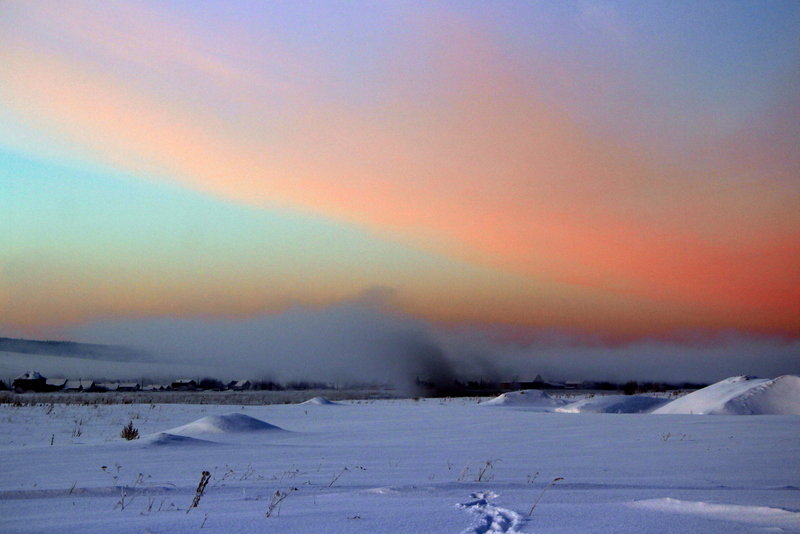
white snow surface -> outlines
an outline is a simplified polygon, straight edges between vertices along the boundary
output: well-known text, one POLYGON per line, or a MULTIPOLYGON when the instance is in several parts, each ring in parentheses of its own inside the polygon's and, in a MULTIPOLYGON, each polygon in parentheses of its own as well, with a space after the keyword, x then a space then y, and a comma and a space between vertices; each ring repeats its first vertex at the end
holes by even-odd
POLYGON ((481 403, 482 406, 517 406, 547 408, 565 405, 567 401, 556 398, 541 390, 520 390, 518 391, 504 393, 494 398, 481 403))
POLYGON ((699 414, 722 415, 800 415, 800 377, 792 375, 784 375, 771 380, 744 376, 731 377, 677 399, 653 411, 657 414, 699 414))
POLYGON ((565 414, 543 409, 487 409, 477 399, 345 401, 333 411, 296 405, 232 406, 160 404, 0 406, 0 514, 3 534, 56 532, 60 534, 209 533, 260 533, 334 534, 431 533, 605 534, 636 533, 751 534, 755 532, 798 533, 800 416, 749 416, 565 414), (143 437, 129 442, 120 438, 120 430, 131 420, 143 437), (190 508, 204 470, 211 475, 197 508, 190 508), (277 492, 287 496, 266 516, 277 492), (260 431, 267 424, 287 431, 260 431), (176 434, 174 430, 189 427, 193 434, 176 434))
POLYGON ((626 395, 596 395, 598 396, 588 397, 555 409, 556 412, 565 413, 607 413, 618 414, 647 413, 669 402, 669 400, 650 396, 626 395))

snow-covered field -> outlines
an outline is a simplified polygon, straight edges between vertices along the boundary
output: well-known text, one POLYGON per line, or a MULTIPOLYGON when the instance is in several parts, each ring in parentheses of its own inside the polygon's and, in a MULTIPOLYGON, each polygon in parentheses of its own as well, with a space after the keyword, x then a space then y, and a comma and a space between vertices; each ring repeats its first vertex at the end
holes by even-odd
MULTIPOLYGON (((0 405, 0 530, 4 533, 60 532, 101 533, 180 533, 184 532, 387 533, 717 533, 800 532, 800 417, 793 415, 763 416, 557 413, 564 404, 541 399, 528 402, 479 403, 477 399, 358 401, 328 404, 321 400, 301 405, 239 406, 181 405, 0 405), (197 508, 190 509, 203 470, 211 477, 197 508), (118 434, 129 421, 141 432, 141 439, 126 442, 118 434)), ((608 404, 620 409, 619 398, 608 404)))

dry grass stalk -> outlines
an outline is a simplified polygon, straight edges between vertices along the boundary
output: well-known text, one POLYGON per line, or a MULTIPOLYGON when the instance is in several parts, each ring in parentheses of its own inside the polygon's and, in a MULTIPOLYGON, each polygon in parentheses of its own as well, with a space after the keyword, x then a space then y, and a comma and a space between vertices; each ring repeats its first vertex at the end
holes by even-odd
POLYGON ((134 440, 139 438, 139 431, 133 425, 131 420, 122 430, 120 434, 121 437, 127 440, 134 440))
POLYGON ((530 517, 533 513, 536 507, 543 496, 547 490, 558 482, 565 479, 562 477, 556 477, 546 486, 543 489, 533 504, 529 512, 528 516, 530 517))
POLYGON ((203 471, 201 475, 201 479, 196 489, 196 493, 193 500, 191 506, 187 509, 187 513, 193 508, 197 507, 204 493, 206 487, 211 477, 210 472, 208 471, 203 471))
POLYGON ((297 488, 290 488, 285 491, 278 490, 274 493, 270 502, 268 505, 267 510, 265 514, 266 517, 271 517, 275 511, 279 512, 280 508, 279 507, 283 500, 285 500, 293 491, 297 491, 297 488))

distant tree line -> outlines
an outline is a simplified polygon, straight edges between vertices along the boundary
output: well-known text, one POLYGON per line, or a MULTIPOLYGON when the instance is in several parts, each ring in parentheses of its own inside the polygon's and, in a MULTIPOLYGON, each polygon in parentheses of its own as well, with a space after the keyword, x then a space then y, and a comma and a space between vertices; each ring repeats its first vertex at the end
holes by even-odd
MULTIPOLYGON (((48 379, 35 371, 30 371, 7 383, 0 379, 0 390, 13 390, 17 392, 62 392, 155 391, 272 391, 326 389, 340 389, 339 385, 315 381, 296 380, 283 383, 268 379, 254 380, 245 379, 226 382, 213 376, 196 379, 178 379, 160 384, 150 380, 146 385, 145 380, 124 382, 57 378, 48 379)), ((640 393, 698 389, 708 385, 688 382, 677 383, 628 381, 623 383, 605 381, 559 382, 547 381, 538 376, 532 380, 515 380, 504 382, 479 380, 463 381, 458 379, 433 381, 418 377, 415 381, 417 393, 422 396, 440 397, 489 395, 518 390, 531 389, 554 390, 586 390, 618 392, 628 395, 640 393)), ((345 387, 390 387, 386 384, 350 384, 345 387)))
POLYGON ((228 390, 241 391, 250 390, 273 391, 323 389, 337 389, 336 385, 312 381, 292 381, 285 383, 279 383, 272 380, 242 380, 226 382, 214 377, 205 377, 198 379, 183 378, 161 383, 154 381, 106 381, 85 379, 47 378, 36 371, 29 371, 7 382, 0 379, 0 390, 12 390, 19 393, 30 392, 76 392, 151 391, 194 391, 198 390, 223 391, 228 390))

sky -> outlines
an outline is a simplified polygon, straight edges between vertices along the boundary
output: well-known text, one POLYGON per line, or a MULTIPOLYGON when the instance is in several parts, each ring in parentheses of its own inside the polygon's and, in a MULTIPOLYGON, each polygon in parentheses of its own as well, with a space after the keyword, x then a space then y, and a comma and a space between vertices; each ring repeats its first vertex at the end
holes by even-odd
MULTIPOLYGON (((788 369, 800 367, 800 4, 794 1, 558 2, 363 2, 2 1, 0 9, 0 336, 115 341, 101 325, 183 321, 222 323, 304 314, 310 318, 353 305, 450 335, 479 332, 497 344, 541 355, 543 338, 612 349, 667 341, 675 361, 704 347, 715 353, 739 339, 755 365, 762 355, 751 343, 788 343, 780 351, 788 369)), ((644 352, 651 363, 671 360, 644 352)))

